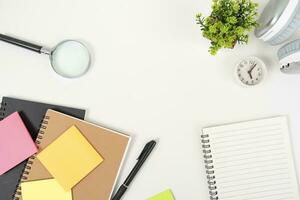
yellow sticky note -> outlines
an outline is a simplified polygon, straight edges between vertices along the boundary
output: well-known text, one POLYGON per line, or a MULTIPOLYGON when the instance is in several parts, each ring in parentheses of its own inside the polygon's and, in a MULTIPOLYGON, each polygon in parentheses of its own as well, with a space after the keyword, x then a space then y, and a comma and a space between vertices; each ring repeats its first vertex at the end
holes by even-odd
POLYGON ((67 191, 64 190, 58 183, 55 179, 49 179, 45 180, 41 180, 35 181, 23 182, 21 183, 22 195, 22 199, 25 200, 42 200, 40 199, 47 200, 72 200, 72 195, 71 190, 67 191))
POLYGON ((37 156, 37 157, 47 169, 50 173, 66 191, 70 190, 74 186, 103 161, 103 158, 99 154, 74 125, 65 132, 53 142, 49 145, 41 152, 37 156))
POLYGON ((169 190, 171 189, 167 190, 156 195, 148 199, 149 200, 175 200, 171 190, 169 190))

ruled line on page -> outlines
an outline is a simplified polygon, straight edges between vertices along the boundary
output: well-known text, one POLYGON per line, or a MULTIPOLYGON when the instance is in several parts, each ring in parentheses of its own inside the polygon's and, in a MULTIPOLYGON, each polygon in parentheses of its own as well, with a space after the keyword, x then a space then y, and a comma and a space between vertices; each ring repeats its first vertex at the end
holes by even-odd
POLYGON ((287 170, 287 168, 285 167, 279 167, 281 168, 269 169, 261 170, 249 171, 245 172, 244 173, 245 169, 241 170, 244 172, 242 173, 233 173, 232 175, 222 176, 218 175, 218 179, 231 178, 236 176, 245 175, 251 174, 254 173, 262 173, 275 171, 282 170, 287 170))
POLYGON ((281 139, 283 138, 282 134, 280 134, 281 132, 277 133, 267 134, 259 136, 254 135, 256 136, 245 137, 243 138, 231 137, 227 136, 226 139, 228 138, 228 140, 219 140, 215 139, 214 138, 215 142, 210 142, 211 145, 215 146, 228 143, 232 143, 250 141, 259 139, 262 140, 268 140, 268 138, 277 138, 281 139))
MULTIPOLYGON (((265 152, 267 152, 272 149, 275 149, 276 147, 276 151, 282 150, 286 148, 285 147, 284 144, 267 144, 269 145, 255 146, 255 148, 244 147, 244 148, 231 149, 231 148, 226 151, 216 151, 213 149, 211 149, 213 159, 218 159, 219 157, 228 158, 232 157, 235 155, 240 156, 244 154, 245 153, 246 155, 251 153, 255 150, 257 150, 261 152, 267 151, 265 152)), ((261 155, 259 154, 261 153, 257 152, 258 156, 261 155)))
MULTIPOLYGON (((223 194, 230 194, 234 193, 234 195, 240 194, 252 194, 264 192, 271 192, 275 190, 276 191, 278 190, 291 189, 290 185, 288 184, 280 184, 274 185, 276 184, 270 184, 272 185, 264 186, 265 187, 261 186, 250 187, 232 190, 227 190, 222 192, 223 195, 221 196, 227 197, 227 196, 223 194)), ((230 196, 232 196, 231 194, 230 196)), ((242 195, 238 195, 240 196, 242 195)))
MULTIPOLYGON (((275 173, 277 174, 272 174, 260 176, 256 176, 250 177, 244 180, 259 179, 265 178, 267 177, 271 177, 283 175, 285 174, 285 175, 288 173, 275 173)), ((229 180, 225 181, 225 183, 236 182, 237 180, 235 179, 233 180, 229 180)), ((218 182, 220 183, 224 183, 224 182, 219 180, 218 182)))
MULTIPOLYGON (((251 165, 252 166, 258 167, 265 164, 265 165, 269 164, 267 165, 275 165, 283 162, 286 163, 287 163, 287 159, 281 160, 274 160, 270 159, 272 160, 265 160, 264 162, 252 163, 254 162, 247 163, 247 166, 251 165)), ((214 164, 215 169, 219 170, 225 168, 232 168, 232 166, 218 166, 214 164)), ((237 168, 237 166, 241 166, 242 167, 246 165, 243 164, 238 164, 240 165, 235 165, 237 168)), ((216 162, 217 161, 213 162, 216 163, 216 162)))
MULTIPOLYGON (((224 153, 240 151, 246 150, 250 150, 252 149, 250 148, 254 146, 248 147, 250 146, 242 145, 241 144, 242 148, 236 148, 236 146, 231 146, 231 149, 230 147, 228 148, 227 146, 227 151, 224 150, 224 147, 222 150, 221 148, 217 149, 213 147, 211 147, 211 151, 215 154, 224 154, 224 153)), ((283 147, 284 143, 282 142, 277 142, 277 141, 274 143, 266 144, 262 143, 259 145, 257 145, 257 142, 255 148, 268 147, 272 147, 278 145, 279 145, 283 147)))
POLYGON ((230 147, 236 147, 250 145, 265 144, 267 142, 272 142, 281 143, 279 144, 283 143, 283 142, 282 138, 280 141, 278 138, 273 138, 275 139, 270 139, 266 141, 262 140, 263 139, 258 139, 254 141, 249 141, 241 143, 240 143, 233 145, 232 143, 227 145, 220 146, 214 145, 216 146, 210 145, 212 146, 214 150, 222 149, 230 147))
POLYGON ((276 196, 281 195, 279 196, 285 195, 289 195, 289 197, 292 197, 293 196, 291 192, 282 192, 280 193, 279 193, 267 195, 256 197, 252 197, 244 199, 242 200, 253 200, 262 199, 268 197, 276 196))
POLYGON ((243 134, 245 135, 235 136, 227 135, 223 137, 222 138, 221 140, 218 138, 214 136, 210 136, 210 139, 213 139, 209 142, 212 144, 217 144, 229 142, 239 142, 245 140, 247 141, 251 139, 264 138, 269 137, 274 135, 283 136, 282 134, 282 130, 277 130, 279 131, 274 131, 267 134, 263 134, 266 132, 262 132, 257 135, 255 134, 243 134))
MULTIPOLYGON (((251 186, 248 185, 250 184, 244 185, 247 187, 243 187, 248 190, 252 190, 256 188, 269 187, 271 187, 281 185, 289 185, 290 183, 290 181, 285 181, 287 182, 275 183, 277 184, 272 183, 274 184, 271 183, 263 185, 251 186)), ((236 191, 240 190, 236 188, 236 189, 231 190, 227 190, 223 192, 223 194, 228 193, 236 193, 236 191)))
POLYGON ((290 192, 280 192, 282 193, 270 194, 260 196, 246 197, 240 198, 242 197, 237 196, 229 198, 224 198, 220 196, 219 196, 220 198, 218 199, 227 200, 261 200, 259 199, 266 200, 274 200, 275 197, 274 196, 278 197, 279 194, 281 199, 282 197, 285 200, 294 200, 294 195, 290 192))
MULTIPOLYGON (((227 183, 222 185, 222 187, 223 189, 235 187, 240 186, 245 186, 243 185, 248 186, 249 184, 264 183, 270 183, 270 182, 272 183, 278 181, 278 182, 287 180, 290 181, 290 177, 286 177, 282 178, 281 177, 277 177, 275 178, 271 178, 267 180, 263 181, 259 180, 259 181, 256 180, 252 181, 248 182, 250 181, 242 182, 235 182, 235 184, 227 184, 227 183)), ((217 183, 218 185, 218 180, 217 183)))
POLYGON ((214 154, 214 159, 225 159, 234 157, 238 157, 250 154, 256 154, 256 156, 258 152, 260 156, 261 154, 262 156, 262 151, 263 153, 273 151, 273 152, 278 151, 282 151, 282 147, 280 148, 273 148, 264 150, 260 150, 249 152, 244 153, 232 154, 225 156, 219 156, 221 157, 215 156, 217 154, 214 154))
MULTIPOLYGON (((228 159, 224 161, 220 162, 218 160, 218 164, 222 164, 227 163, 237 162, 245 160, 255 160, 259 159, 258 160, 262 158, 262 155, 257 156, 256 154, 256 156, 248 157, 241 158, 237 159, 228 159)), ((288 155, 284 152, 280 152, 282 153, 278 153, 274 155, 275 154, 270 154, 270 153, 266 155, 263 156, 264 158, 277 157, 279 156, 282 157, 282 155, 288 155)))
POLYGON ((220 172, 225 174, 229 174, 233 172, 234 174, 237 171, 243 171, 255 168, 264 168, 272 166, 276 164, 278 166, 286 166, 287 169, 288 167, 286 162, 280 162, 276 163, 271 163, 260 165, 252 165, 250 168, 248 164, 246 168, 239 168, 238 170, 234 170, 234 172, 232 169, 228 170, 223 170, 217 169, 219 173, 220 172))
MULTIPOLYGON (((277 198, 275 199, 271 199, 274 200, 287 200, 287 198, 289 198, 294 199, 294 195, 290 195, 290 196, 282 198, 282 197, 277 198)), ((256 199, 251 199, 254 200, 256 199)))
POLYGON ((223 143, 238 143, 242 141, 250 141, 254 139, 257 139, 266 140, 271 136, 276 137, 274 136, 279 136, 283 137, 282 132, 281 130, 280 132, 276 133, 269 134, 258 136, 253 137, 249 135, 249 137, 245 137, 239 138, 230 136, 226 136, 226 139, 225 137, 221 140, 215 138, 211 136, 210 138, 209 136, 209 143, 212 145, 217 146, 222 144, 223 143), (226 141, 224 140, 225 138, 226 140, 226 141))
MULTIPOLYGON (((273 188, 266 190, 268 189, 255 191, 250 191, 242 193, 241 193, 238 195, 239 197, 247 195, 247 196, 252 195, 263 193, 272 192, 270 193, 275 192, 278 190, 283 190, 281 191, 287 190, 288 194, 289 193, 291 192, 291 188, 289 187, 285 187, 287 186, 280 188, 273 188)), ((237 196, 236 193, 235 195, 231 195, 227 196, 226 195, 222 195, 224 199, 225 198, 232 198, 237 196)), ((243 191, 245 191, 244 189, 243 191)))
MULTIPOLYGON (((229 133, 235 132, 248 130, 261 128, 272 127, 279 126, 280 128, 280 124, 276 123, 272 124, 270 124, 258 126, 251 126, 244 128, 236 129, 232 129, 220 131, 213 131, 214 134, 225 133, 231 132, 229 133)), ((219 128, 223 128, 221 127, 216 127, 219 128)), ((236 125, 238 125, 237 123, 236 125)))
MULTIPOLYGON (((281 161, 286 160, 286 157, 282 156, 280 157, 279 157, 276 159, 271 159, 265 160, 262 158, 264 160, 258 160, 254 162, 252 161, 241 163, 229 165, 225 165, 219 166, 216 168, 219 169, 229 167, 243 166, 246 165, 253 163, 264 163, 270 161, 281 161)), ((216 160, 215 163, 218 163, 216 160)))
POLYGON ((253 132, 250 132, 246 134, 247 133, 233 135, 227 134, 223 136, 218 136, 214 135, 213 137, 214 139, 222 141, 223 139, 230 138, 242 138, 246 136, 257 136, 255 137, 266 135, 270 135, 269 132, 271 132, 271 134, 274 134, 274 132, 277 134, 281 132, 283 130, 279 129, 270 129, 268 130, 261 130, 253 132), (263 134, 263 133, 267 133, 268 134, 263 134))
POLYGON ((221 138, 225 136, 221 136, 222 134, 231 135, 241 135, 255 132, 260 131, 280 130, 281 130, 281 126, 280 125, 276 125, 274 126, 265 126, 258 128, 252 128, 250 127, 242 129, 234 129, 219 131, 214 131, 216 130, 210 131, 209 135, 210 134, 212 134, 216 137, 221 138))

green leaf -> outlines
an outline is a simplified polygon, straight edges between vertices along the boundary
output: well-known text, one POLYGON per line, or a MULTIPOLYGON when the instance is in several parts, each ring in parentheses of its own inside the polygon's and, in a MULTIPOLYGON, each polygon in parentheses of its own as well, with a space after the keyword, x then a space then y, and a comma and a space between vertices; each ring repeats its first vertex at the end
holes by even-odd
POLYGON ((232 17, 227 17, 226 21, 231 24, 236 24, 238 20, 237 19, 235 16, 230 16, 232 17))
POLYGON ((236 33, 239 35, 243 34, 245 31, 245 29, 243 27, 239 26, 236 28, 236 33))
POLYGON ((217 29, 215 25, 209 27, 209 31, 212 33, 216 33, 217 31, 217 29))
POLYGON ((235 2, 232 7, 233 10, 236 14, 240 9, 240 5, 237 3, 239 2, 235 2))

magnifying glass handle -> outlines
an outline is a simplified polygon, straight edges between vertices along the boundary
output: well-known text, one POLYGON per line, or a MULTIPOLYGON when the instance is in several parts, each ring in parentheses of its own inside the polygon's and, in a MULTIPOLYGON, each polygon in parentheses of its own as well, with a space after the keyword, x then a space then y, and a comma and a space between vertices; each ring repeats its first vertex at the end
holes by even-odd
POLYGON ((18 39, 2 34, 0 34, 0 40, 17 46, 33 51, 38 53, 42 53, 42 48, 44 47, 31 43, 18 39))

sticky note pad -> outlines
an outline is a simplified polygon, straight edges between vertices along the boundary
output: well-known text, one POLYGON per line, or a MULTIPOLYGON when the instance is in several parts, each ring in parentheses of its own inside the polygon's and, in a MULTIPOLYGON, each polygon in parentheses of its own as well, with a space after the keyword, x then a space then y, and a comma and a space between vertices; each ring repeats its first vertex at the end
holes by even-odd
POLYGON ((167 190, 156 195, 150 198, 147 199, 150 200, 175 200, 171 190, 169 190, 171 189, 167 190))
POLYGON ((37 148, 29 133, 22 120, 18 112, 16 112, 3 119, 0 123, 0 176, 17 165, 28 158, 32 155, 37 152, 37 148))
POLYGON ((35 181, 23 182, 21 183, 22 193, 22 200, 42 200, 40 199, 47 200, 72 200, 72 194, 71 190, 67 191, 65 191, 55 179, 49 179, 45 180, 39 180, 35 181))
POLYGON ((70 190, 74 186, 104 160, 88 141, 74 125, 60 136, 53 142, 37 155, 37 157, 47 169, 50 173, 66 191, 70 190))

